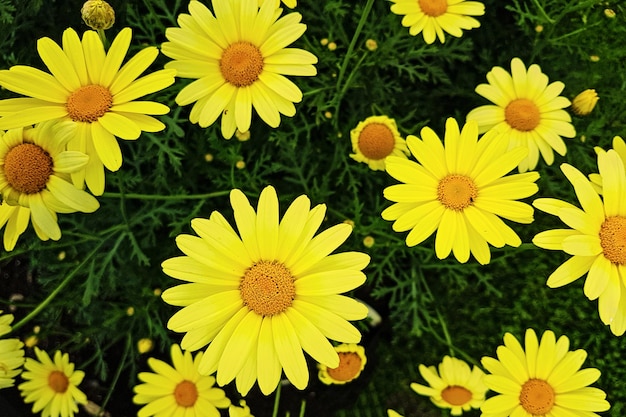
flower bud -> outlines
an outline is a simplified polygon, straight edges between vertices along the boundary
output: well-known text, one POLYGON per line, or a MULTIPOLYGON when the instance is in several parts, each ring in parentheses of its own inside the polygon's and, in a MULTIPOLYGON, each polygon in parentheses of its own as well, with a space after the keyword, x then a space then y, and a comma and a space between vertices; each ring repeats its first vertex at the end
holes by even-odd
POLYGON ((83 5, 81 9, 82 20, 91 28, 97 30, 106 30, 113 26, 115 19, 115 13, 113 8, 104 0, 88 0, 83 5))
POLYGON ((573 99, 572 104, 572 109, 574 113, 580 116, 585 116, 591 113, 599 99, 598 95, 594 89, 587 89, 579 94, 573 99))

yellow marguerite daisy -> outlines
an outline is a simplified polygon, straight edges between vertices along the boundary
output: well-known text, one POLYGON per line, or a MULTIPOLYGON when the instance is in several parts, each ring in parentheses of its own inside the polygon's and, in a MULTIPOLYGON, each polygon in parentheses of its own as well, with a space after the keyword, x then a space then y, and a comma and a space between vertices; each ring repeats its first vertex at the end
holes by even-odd
POLYGON ((348 321, 364 319, 368 313, 367 306, 340 294, 354 289, 364 283, 366 277, 361 271, 369 262, 369 255, 357 252, 331 253, 344 242, 351 233, 352 227, 344 223, 333 226, 314 237, 325 216, 326 206, 321 204, 311 209, 309 199, 303 194, 293 202, 279 222, 279 203, 274 187, 268 186, 261 192, 256 213, 244 194, 237 188, 230 193, 238 234, 220 213, 214 211, 208 219, 193 218, 191 226, 199 236, 181 235, 175 240, 185 256, 168 259, 162 265, 164 272, 173 277, 190 283, 167 289, 161 296, 168 304, 185 307, 169 319, 168 328, 178 332, 186 332, 181 344, 184 349, 193 351, 209 344, 199 366, 200 373, 210 375, 217 371, 217 384, 224 385, 235 379, 238 391, 245 396, 257 379, 263 394, 272 393, 280 381, 282 370, 296 388, 303 389, 307 386, 309 377, 304 351, 318 362, 330 367, 339 366, 339 356, 328 339, 349 343, 359 343, 362 334, 348 321))
POLYGON ((587 417, 598 416, 595 412, 607 411, 611 405, 605 400, 606 395, 602 390, 588 386, 600 377, 600 370, 593 368, 580 369, 588 354, 582 349, 569 352, 569 339, 562 335, 557 341, 554 333, 548 330, 544 332, 539 343, 535 330, 527 329, 525 337, 525 350, 512 334, 506 332, 503 344, 496 349, 497 359, 483 356, 481 363, 490 374, 485 375, 484 382, 490 389, 499 394, 487 399, 481 407, 482 417, 537 417, 541 416, 562 417, 583 416, 587 417))
POLYGON ((564 156, 566 152, 566 146, 561 137, 573 138, 576 133, 569 114, 564 109, 572 103, 565 97, 559 95, 564 88, 564 84, 558 81, 548 84, 548 78, 536 63, 527 68, 519 58, 513 58, 511 62, 511 74, 501 67, 494 67, 486 76, 488 84, 481 84, 476 87, 476 92, 495 104, 485 105, 472 110, 467 116, 467 120, 475 120, 478 124, 480 133, 493 129, 499 129, 510 142, 510 148, 522 146, 529 148, 528 156, 519 163, 519 171, 524 172, 536 168, 540 153, 548 166, 554 162, 554 151, 564 156))
POLYGON ((0 228, 5 227, 3 242, 5 250, 12 251, 19 237, 26 229, 31 219, 35 231, 41 240, 60 239, 61 231, 57 222, 57 213, 69 213, 78 211, 88 213, 93 212, 99 208, 99 203, 94 197, 82 190, 77 189, 70 181, 70 174, 83 170, 90 158, 82 152, 65 150, 66 145, 74 136, 74 126, 69 123, 44 122, 33 128, 16 128, 3 133, 0 139, 0 190, 3 200, 0 206, 0 228))
POLYGON ((196 79, 192 83, 184 87, 176 97, 177 104, 183 106, 194 103, 189 116, 191 122, 207 128, 221 115, 221 133, 226 138, 231 138, 237 128, 241 132, 248 131, 251 124, 252 106, 265 123, 274 128, 280 124, 280 114, 292 117, 296 112, 294 104, 302 101, 302 93, 298 87, 283 75, 310 76, 317 74, 314 65, 318 61, 314 55, 304 50, 286 47, 299 38, 307 28, 301 22, 301 13, 291 13, 279 19, 280 14, 270 0, 259 9, 257 0, 212 0, 213 13, 199 1, 190 1, 188 8, 190 14, 181 14, 178 18, 179 28, 167 28, 166 33, 167 41, 162 46, 163 53, 173 59, 164 67, 176 69, 178 77, 196 79))
POLYGON ((231 405, 228 410, 229 414, 229 417, 254 417, 251 413, 250 408, 246 405, 246 401, 244 400, 240 400, 240 407, 234 406, 236 405, 231 405))
POLYGON ((564 286, 587 274, 584 287, 584 294, 591 300, 598 299, 598 308, 601 321, 610 328, 615 335, 622 335, 626 330, 626 289, 624 283, 626 279, 626 249, 623 236, 626 231, 626 175, 622 160, 615 150, 598 153, 598 166, 602 182, 602 199, 591 183, 580 171, 568 164, 562 164, 561 169, 574 188, 580 204, 581 208, 560 200, 549 198, 536 199, 532 204, 538 209, 557 217, 571 229, 557 229, 545 231, 538 234, 532 240, 535 245, 548 250, 561 250, 573 256, 551 273, 546 284, 552 288, 564 286))
MULTIPOLYGON (((0 340, 0 389, 10 387, 14 385, 14 378, 21 373, 21 367, 24 362, 24 356, 23 343, 17 338, 0 340)), ((12 331, 10 325, 14 318, 12 314, 0 315, 0 337, 12 331)), ((0 309, 0 314, 3 312, 0 309)))
MULTIPOLYGON (((285 5, 286 6, 291 9, 295 8, 297 5, 297 0, 282 0, 282 1, 285 5)), ((260 8, 261 7, 265 1, 270 2, 274 1, 275 8, 277 8, 280 6, 281 0, 258 0, 258 4, 260 8)))
POLYGON ((485 11, 484 4, 476 1, 456 0, 391 0, 394 4, 390 7, 393 14, 404 15, 402 25, 409 28, 409 32, 413 37, 422 32, 425 43, 432 44, 438 38, 441 43, 445 42, 444 31, 455 37, 462 37, 462 31, 480 27, 480 22, 471 16, 483 16, 485 11))
POLYGON ((74 364, 69 361, 69 355, 56 350, 53 361, 46 352, 34 346, 34 351, 38 360, 27 358, 24 367, 25 371, 21 375, 25 381, 18 386, 25 403, 34 402, 32 409, 33 413, 41 412, 43 417, 73 417, 78 410, 77 404, 87 404, 87 397, 78 387, 84 377, 84 371, 74 370, 74 364))
POLYGON ((161 70, 137 79, 153 62, 159 53, 156 47, 146 47, 122 66, 131 41, 132 33, 130 28, 121 29, 106 53, 97 31, 87 30, 81 40, 72 28, 64 30, 61 47, 48 37, 38 39, 37 46, 39 54, 50 73, 26 66, 14 66, 7 70, 0 71, 0 86, 12 91, 29 97, 0 100, 0 130, 23 127, 49 120, 69 120, 77 126, 75 137, 67 144, 68 149, 85 153, 90 157, 86 169, 72 174, 72 180, 79 189, 86 183, 93 195, 101 195, 104 191, 104 166, 111 171, 117 171, 122 163, 122 153, 115 137, 127 140, 136 140, 142 131, 155 132, 163 130, 166 125, 149 115, 166 114, 170 109, 165 105, 150 101, 136 101, 140 97, 160 90, 174 83, 175 70, 161 70))
POLYGON ((437 407, 450 409, 453 416, 461 415, 464 411, 468 411, 473 408, 479 408, 485 399, 485 395, 488 389, 483 382, 484 373, 475 365, 471 370, 467 362, 445 355, 437 370, 434 366, 427 367, 420 364, 419 369, 421 375, 428 382, 429 386, 413 383, 409 386, 418 394, 428 396, 437 407))
POLYGON ((135 395, 132 400, 136 404, 147 404, 137 412, 137 417, 164 416, 205 417, 217 417, 221 415, 218 408, 228 408, 231 403, 222 389, 214 387, 215 377, 201 375, 197 370, 203 354, 199 352, 194 359, 189 351, 183 353, 179 345, 174 344, 171 348, 172 366, 160 360, 153 358, 148 358, 148 364, 154 372, 140 372, 138 377, 143 383, 134 387, 135 395))
POLYGON ((334 347, 339 356, 339 366, 331 368, 323 364, 317 364, 318 372, 318 376, 321 382, 327 385, 334 385, 332 384, 342 385, 350 382, 359 377, 367 362, 367 358, 365 354, 365 350, 363 346, 352 343, 348 344, 342 344, 334 347))
POLYGON ((435 242, 435 252, 439 259, 446 258, 452 251, 459 262, 468 262, 470 251, 479 263, 486 264, 490 261, 489 244, 499 248, 508 245, 516 247, 521 244, 520 238, 500 217, 519 223, 530 223, 534 220, 532 206, 515 200, 527 197, 537 192, 538 188, 535 182, 540 176, 535 172, 505 176, 528 154, 525 148, 507 149, 508 145, 494 130, 479 140, 476 122, 468 122, 461 131, 453 117, 446 120, 445 145, 431 128, 425 126, 421 131, 421 139, 410 134, 407 138, 407 144, 417 163, 404 158, 391 156, 386 159, 386 170, 392 177, 404 183, 387 187, 384 191, 385 198, 396 203, 384 210, 381 216, 386 220, 393 220, 393 230, 399 232, 410 230, 406 238, 407 246, 414 246, 422 242, 437 230, 435 242))
POLYGON ((367 163, 370 169, 375 170, 385 170, 385 157, 392 155, 406 158, 409 154, 409 151, 404 140, 399 133, 394 119, 383 115, 381 116, 371 116, 362 121, 350 132, 353 152, 350 157, 359 162, 367 163))

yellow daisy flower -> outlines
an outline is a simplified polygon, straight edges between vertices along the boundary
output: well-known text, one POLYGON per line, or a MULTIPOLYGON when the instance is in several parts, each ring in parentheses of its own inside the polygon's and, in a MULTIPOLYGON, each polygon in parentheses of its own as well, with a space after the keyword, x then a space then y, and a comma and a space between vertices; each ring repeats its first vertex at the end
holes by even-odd
MULTIPOLYGON (((286 6, 291 9, 295 8, 297 5, 297 0, 282 0, 282 1, 285 5, 286 6)), ((281 0, 267 0, 269 2, 273 2, 275 6, 276 9, 280 6, 281 0)), ((258 0, 258 6, 261 7, 266 0, 262 0, 258 0)))
POLYGON ((499 248, 508 245, 516 247, 521 244, 520 238, 500 217, 519 223, 530 223, 534 220, 532 206, 515 200, 527 197, 537 192, 538 188, 535 182, 540 176, 535 172, 504 176, 526 156, 527 150, 521 147, 507 151, 507 142, 501 140, 497 132, 493 131, 479 139, 476 122, 468 122, 461 131, 453 117, 446 120, 445 146, 432 129, 426 127, 421 130, 421 139, 410 134, 407 138, 407 144, 417 163, 403 158, 391 156, 386 159, 386 170, 392 177, 404 183, 387 187, 384 191, 385 198, 396 203, 384 210, 381 216, 386 220, 394 220, 393 229, 398 232, 410 230, 406 238, 407 246, 414 246, 422 242, 437 230, 435 242, 435 252, 439 259, 446 258, 452 251, 459 262, 468 262, 470 251, 479 263, 486 264, 490 261, 489 244, 499 248))
POLYGON ((77 151, 66 151, 65 147, 74 134, 74 127, 69 123, 60 123, 44 122, 33 128, 16 128, 3 133, 0 139, 0 193, 4 201, 0 204, 0 228, 5 226, 3 242, 5 250, 11 251, 31 220, 36 233, 41 240, 60 239, 61 233, 57 220, 57 213, 69 213, 78 211, 88 213, 93 212, 99 208, 99 203, 94 197, 82 190, 77 189, 70 181, 70 174, 85 169, 89 156, 77 151))
POLYGON ((34 402, 32 409, 33 413, 41 412, 43 417, 73 417, 78 410, 77 404, 87 404, 87 397, 78 387, 84 377, 84 371, 74 370, 74 364, 69 361, 69 355, 56 350, 53 361, 46 353, 35 346, 34 351, 38 360, 27 358, 25 362, 22 377, 25 381, 18 386, 25 403, 34 402))
POLYGON ((79 189, 86 183, 93 195, 101 195, 104 191, 104 166, 111 171, 117 171, 122 163, 122 153, 115 137, 127 140, 136 140, 142 131, 155 132, 163 130, 166 125, 149 115, 166 114, 170 109, 162 104, 150 101, 136 101, 140 97, 160 90, 174 83, 175 70, 161 70, 140 78, 136 78, 151 65, 158 55, 157 47, 146 47, 125 64, 121 65, 130 45, 132 34, 130 28, 124 28, 117 35, 106 53, 96 31, 86 31, 81 40, 72 28, 64 30, 61 47, 47 36, 37 41, 38 53, 51 74, 28 66, 14 66, 7 70, 0 71, 0 86, 12 91, 29 97, 0 100, 0 130, 23 127, 49 120, 68 120, 77 126, 75 136, 67 146, 69 150, 79 151, 89 155, 89 160, 86 169, 72 174, 72 180, 79 189))
POLYGON ((228 410, 229 414, 229 417, 254 417, 251 413, 250 408, 246 405, 246 401, 244 400, 240 400, 240 407, 234 406, 236 405, 231 405, 228 410))
POLYGON ((391 155, 400 156, 405 158, 409 155, 409 151, 404 140, 398 131, 395 120, 383 115, 384 116, 371 116, 362 121, 350 132, 353 152, 350 157, 359 162, 367 163, 370 169, 375 170, 385 170, 385 158, 391 155))
POLYGON ((493 129, 498 129, 509 139, 511 148, 522 146, 528 147, 529 151, 528 156, 518 164, 521 173, 536 168, 540 153, 548 166, 554 162, 553 150, 564 156, 566 152, 566 146, 561 137, 573 138, 576 133, 569 114, 564 109, 571 104, 567 98, 559 95, 564 88, 564 84, 558 81, 548 84, 548 78, 535 63, 527 69, 519 58, 513 58, 511 62, 511 75, 501 67, 494 67, 487 75, 488 84, 481 84, 476 87, 476 92, 490 101, 495 105, 484 105, 472 110, 467 116, 467 120, 475 120, 478 124, 480 133, 493 129))
POLYGON ((473 408, 479 408, 485 399, 485 395, 488 389, 483 382, 484 373, 476 365, 471 369, 465 361, 445 355, 437 370, 434 366, 419 365, 419 371, 423 378, 428 382, 429 386, 413 383, 409 386, 418 394, 428 396, 437 407, 450 409, 453 416, 461 415, 464 411, 468 411, 473 408))
MULTIPOLYGON (((21 367, 24 362, 24 356, 23 343, 17 338, 0 340, 0 389, 10 387, 14 385, 14 378, 21 373, 21 367)), ((0 337, 12 331, 10 325, 14 318, 12 314, 0 315, 0 337)), ((3 312, 0 309, 0 314, 3 312)))
POLYGON ((610 328, 615 335, 622 335, 626 330, 626 289, 623 284, 626 279, 626 252, 622 235, 626 230, 626 175, 622 160, 615 150, 598 154, 598 166, 602 180, 602 199, 591 183, 580 171, 568 164, 562 164, 561 169, 574 188, 580 204, 581 208, 560 200, 549 198, 536 199, 532 204, 538 209, 560 218, 571 229, 558 229, 545 231, 538 234, 532 240, 536 246, 551 250, 561 250, 573 256, 551 273, 546 284, 552 288, 564 286, 587 274, 584 286, 584 293, 591 300, 598 299, 598 308, 601 321, 610 328))
POLYGON ((215 377, 201 375, 197 370, 203 354, 199 352, 194 359, 189 351, 183 353, 179 345, 173 344, 171 350, 172 366, 160 360, 153 358, 148 358, 148 364, 154 372, 140 372, 138 377, 143 383, 134 387, 135 396, 132 401, 136 404, 148 404, 139 410, 137 417, 164 416, 209 417, 217 417, 221 415, 218 408, 228 408, 231 403, 222 389, 214 387, 215 377))
POLYGON ((477 1, 455 0, 391 0, 394 4, 390 7, 393 14, 404 15, 402 25, 409 28, 409 32, 413 37, 422 32, 425 43, 432 44, 438 38, 441 43, 445 42, 444 31, 455 37, 462 37, 462 31, 480 27, 480 22, 470 16, 484 16, 485 9, 483 4, 477 1))
POLYGON ((367 358, 365 354, 365 350, 363 346, 351 343, 352 344, 342 344, 335 347, 335 351, 339 354, 339 366, 331 368, 323 364, 317 364, 319 380, 327 385, 337 384, 342 385, 350 382, 358 378, 363 370, 367 362, 367 358))
POLYGON ((593 368, 580 369, 588 354, 582 349, 569 352, 569 339, 562 335, 557 341, 554 333, 548 330, 544 332, 539 343, 535 330, 527 329, 525 337, 525 350, 512 334, 506 332, 503 344, 496 349, 497 358, 483 357, 481 363, 490 374, 484 376, 484 381, 487 386, 498 394, 487 399, 481 407, 482 417, 524 416, 529 417, 547 416, 554 417, 589 416, 598 416, 595 412, 607 411, 611 406, 605 399, 606 395, 602 390, 588 386, 600 377, 600 370, 593 368))
POLYGON ((296 112, 294 104, 302 101, 302 93, 298 87, 283 75, 310 76, 317 74, 314 65, 318 61, 314 55, 304 50, 286 47, 299 38, 307 28, 301 22, 301 13, 291 13, 279 19, 280 13, 271 1, 264 2, 263 6, 259 9, 257 0, 212 0, 213 13, 199 1, 190 1, 188 8, 190 14, 181 14, 178 18, 179 28, 167 28, 166 33, 167 41, 162 46, 163 53, 174 60, 166 64, 166 68, 175 68, 179 77, 195 79, 192 83, 184 87, 176 97, 177 104, 183 106, 194 103, 189 116, 190 121, 204 127, 211 125, 221 115, 221 133, 226 138, 231 138, 237 128, 241 132, 249 131, 253 107, 264 122, 275 128, 280 124, 280 114, 292 117, 296 112))
POLYGON ((181 235, 175 240, 185 256, 168 259, 162 265, 164 272, 173 277, 190 283, 167 289, 161 296, 168 304, 185 307, 169 319, 168 328, 178 332, 186 332, 181 344, 184 349, 193 351, 209 344, 199 366, 200 373, 210 375, 217 371, 217 384, 224 385, 235 379, 238 391, 245 395, 257 379, 263 394, 272 393, 281 379, 281 370, 296 388, 303 389, 307 386, 309 377, 303 349, 316 361, 330 367, 339 366, 339 356, 328 339, 349 343, 358 343, 362 335, 348 320, 362 320, 369 312, 365 305, 340 294, 354 289, 365 282, 365 276, 361 271, 369 262, 369 255, 357 252, 331 253, 345 241, 353 229, 346 223, 336 225, 313 237, 324 219, 327 207, 321 204, 311 209, 309 199, 303 194, 293 202, 279 222, 279 203, 274 187, 268 186, 262 191, 256 212, 244 194, 237 188, 230 193, 238 234, 220 213, 214 211, 209 219, 192 219, 191 226, 199 236, 181 235))

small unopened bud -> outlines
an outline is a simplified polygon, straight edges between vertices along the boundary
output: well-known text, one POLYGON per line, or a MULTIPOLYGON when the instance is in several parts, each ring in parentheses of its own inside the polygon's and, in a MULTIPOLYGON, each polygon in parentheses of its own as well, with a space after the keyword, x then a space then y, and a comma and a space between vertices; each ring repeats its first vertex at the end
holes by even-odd
POLYGON ((331 51, 335 51, 337 48, 337 44, 334 42, 329 42, 327 46, 327 48, 331 51))
POLYGON ((328 44, 329 42, 328 38, 324 38, 320 40, 320 44, 323 46, 329 45, 328 44))
POLYGON ((372 39, 367 39, 365 43, 366 48, 370 51, 373 51, 377 49, 378 47, 376 40, 372 39))
POLYGON ((597 55, 590 55, 589 59, 590 59, 591 62, 598 62, 600 59, 601 58, 597 55))
POLYGON ((544 29, 543 25, 538 25, 535 27, 535 31, 538 33, 541 33, 544 29))
POLYGON ((616 12, 612 9, 606 8, 608 9, 604 9, 604 13, 606 17, 612 19, 616 17, 616 12))
POLYGON ((142 354, 150 352, 153 348, 153 341, 149 338, 143 338, 137 341, 137 349, 140 354, 142 354))
POLYGON ((246 165, 244 161, 242 160, 240 160, 236 162, 235 167, 240 170, 245 168, 246 165))
POLYGON ((113 26, 115 19, 115 13, 113 8, 104 0, 88 0, 83 5, 81 9, 82 20, 91 28, 97 30, 106 30, 113 26))
POLYGON ((369 235, 363 239, 363 244, 366 248, 370 248, 374 246, 375 242, 375 238, 369 235))
POLYGON ((572 101, 572 109, 574 113, 580 116, 585 116, 591 113, 599 99, 598 95, 594 89, 587 89, 576 96, 572 101))
POLYGON ((237 129, 235 132, 235 135, 238 140, 242 142, 250 140, 251 134, 249 130, 242 132, 237 129))

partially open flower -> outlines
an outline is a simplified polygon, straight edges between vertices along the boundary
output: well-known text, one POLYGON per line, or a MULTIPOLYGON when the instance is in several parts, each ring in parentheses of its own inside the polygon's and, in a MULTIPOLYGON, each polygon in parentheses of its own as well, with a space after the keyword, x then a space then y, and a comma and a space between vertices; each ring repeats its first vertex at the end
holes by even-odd
POLYGON ((594 89, 587 89, 579 94, 573 99, 572 104, 572 109, 574 113, 580 116, 585 116, 591 113, 597 103, 599 99, 598 95, 594 89))
POLYGON ((115 13, 113 8, 104 0, 87 0, 81 8, 81 15, 84 22, 93 29, 98 30, 106 30, 113 26, 115 19, 115 13))
POLYGON ((332 368, 322 364, 317 365, 319 371, 318 376, 323 383, 329 385, 333 384, 342 385, 352 381, 359 377, 366 364, 367 360, 363 346, 355 344, 342 344, 334 348, 339 356, 339 366, 332 368))

